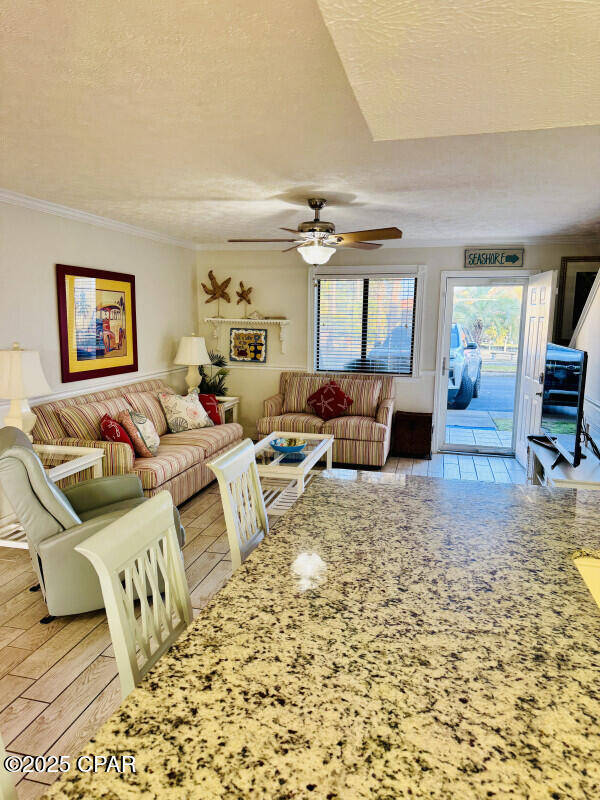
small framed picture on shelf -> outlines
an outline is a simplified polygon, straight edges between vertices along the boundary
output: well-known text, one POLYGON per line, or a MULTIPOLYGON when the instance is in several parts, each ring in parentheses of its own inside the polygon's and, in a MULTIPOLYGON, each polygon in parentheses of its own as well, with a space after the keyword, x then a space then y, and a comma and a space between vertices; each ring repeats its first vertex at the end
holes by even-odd
POLYGON ((230 328, 230 344, 229 361, 236 362, 265 363, 267 351, 267 329, 260 329, 230 328))
POLYGON ((579 257, 562 257, 558 283, 558 290, 555 319, 554 342, 568 347, 600 268, 600 257, 581 256, 579 257))

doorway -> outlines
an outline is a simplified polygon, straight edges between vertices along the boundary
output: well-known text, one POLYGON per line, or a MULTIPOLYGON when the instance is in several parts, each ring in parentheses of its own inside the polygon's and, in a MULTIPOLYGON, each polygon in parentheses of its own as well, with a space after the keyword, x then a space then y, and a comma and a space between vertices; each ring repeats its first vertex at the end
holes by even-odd
POLYGON ((442 356, 437 375, 436 432, 437 451, 509 456, 514 454, 518 424, 519 405, 518 401, 522 355, 524 304, 528 276, 503 276, 494 274, 486 277, 447 277, 442 288, 442 317, 439 344, 442 356))

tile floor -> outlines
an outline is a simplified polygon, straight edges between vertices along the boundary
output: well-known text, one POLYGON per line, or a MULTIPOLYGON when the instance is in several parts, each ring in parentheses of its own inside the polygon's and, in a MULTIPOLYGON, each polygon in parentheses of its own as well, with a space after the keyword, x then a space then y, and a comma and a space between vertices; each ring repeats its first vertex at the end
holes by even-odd
POLYGON ((389 458, 382 472, 392 472, 433 477, 501 483, 526 484, 526 471, 514 458, 506 457, 490 457, 478 455, 434 454, 431 460, 404 458, 389 458))

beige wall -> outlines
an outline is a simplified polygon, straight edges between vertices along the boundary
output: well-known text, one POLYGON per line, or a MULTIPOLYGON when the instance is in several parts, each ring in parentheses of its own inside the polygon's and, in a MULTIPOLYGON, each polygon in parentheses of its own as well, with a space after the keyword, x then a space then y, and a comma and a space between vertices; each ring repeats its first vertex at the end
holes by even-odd
MULTIPOLYGON (((171 368, 175 344, 179 336, 191 330, 195 317, 193 294, 195 252, 137 236, 13 205, 0 203, 0 270, 1 278, 0 347, 7 348, 14 341, 19 341, 22 347, 39 350, 44 371, 53 392, 77 392, 99 388, 112 379, 99 379, 62 384, 60 374, 55 267, 56 263, 100 268, 134 274, 136 281, 139 375, 171 368)), ((124 382, 137 379, 137 372, 122 376, 124 382)))
MULTIPOLYGON (((25 348, 39 350, 43 368, 53 394, 73 394, 100 388, 104 385, 131 382, 146 375, 171 370, 175 345, 179 336, 191 332, 195 324, 194 275, 195 252, 137 236, 14 205, 0 203, 0 348, 8 348, 16 340, 25 348), (56 263, 100 268, 134 274, 136 281, 139 371, 120 376, 62 384, 60 374, 55 268, 56 263)), ((170 380, 183 387, 182 372, 169 373, 170 380)), ((0 421, 8 406, 0 402, 0 421)), ((0 499, 0 518, 4 511, 0 499)))
MULTIPOLYGON (((263 366, 232 366, 228 383, 230 394, 241 394, 241 419, 248 435, 254 435, 256 419, 262 415, 262 401, 277 390, 280 370, 284 368, 307 369, 307 329, 308 267, 295 252, 253 251, 201 251, 197 252, 199 327, 207 337, 209 346, 216 346, 209 327, 203 323, 204 317, 216 314, 216 303, 206 304, 200 281, 207 281, 207 271, 212 268, 220 281, 231 275, 232 304, 221 303, 221 316, 243 317, 243 305, 236 305, 235 291, 241 280, 254 288, 250 310, 257 309, 262 313, 284 315, 290 320, 287 352, 284 356, 280 350, 277 328, 269 327, 267 364, 263 366)), ((396 406, 402 409, 432 411, 433 403, 441 270, 462 270, 464 247, 406 248, 392 248, 384 247, 372 254, 352 250, 340 251, 330 261, 332 266, 391 265, 426 265, 422 332, 421 373, 419 378, 399 378, 396 382, 396 406)), ((592 249, 582 246, 536 245, 525 247, 525 268, 530 269, 559 269, 561 257, 565 255, 593 255, 592 249)), ((218 349, 227 354, 227 326, 223 326, 218 349)))

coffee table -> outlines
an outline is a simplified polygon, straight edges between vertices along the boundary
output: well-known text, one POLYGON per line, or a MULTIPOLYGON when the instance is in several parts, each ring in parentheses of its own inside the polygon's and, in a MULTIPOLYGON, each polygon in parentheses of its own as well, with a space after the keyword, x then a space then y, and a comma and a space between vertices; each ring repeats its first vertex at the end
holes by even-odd
POLYGON ((275 431, 256 443, 255 450, 258 472, 261 478, 267 512, 271 515, 283 515, 301 495, 316 472, 312 469, 318 461, 325 458, 327 470, 332 469, 332 449, 334 438, 331 434, 300 433, 280 432, 275 431), (273 450, 270 443, 279 437, 303 439, 308 443, 301 453, 284 454, 273 450))

